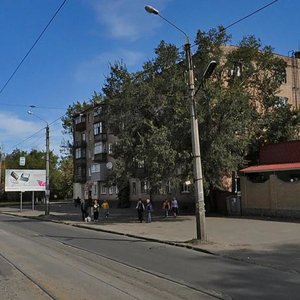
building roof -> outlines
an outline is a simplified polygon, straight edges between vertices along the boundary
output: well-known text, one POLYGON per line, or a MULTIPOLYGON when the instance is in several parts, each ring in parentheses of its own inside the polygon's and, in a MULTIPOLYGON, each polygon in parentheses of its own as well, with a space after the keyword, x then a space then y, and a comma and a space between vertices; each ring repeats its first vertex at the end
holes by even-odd
POLYGON ((262 146, 260 150, 260 164, 264 165, 265 164, 276 164, 293 163, 300 162, 300 140, 296 140, 294 141, 284 142, 276 144, 270 144, 262 146))
POLYGON ((267 172, 280 171, 299 170, 300 170, 300 162, 296 162, 294 163, 288 163, 274 164, 270 164, 251 166, 240 170, 240 172, 245 173, 267 172))

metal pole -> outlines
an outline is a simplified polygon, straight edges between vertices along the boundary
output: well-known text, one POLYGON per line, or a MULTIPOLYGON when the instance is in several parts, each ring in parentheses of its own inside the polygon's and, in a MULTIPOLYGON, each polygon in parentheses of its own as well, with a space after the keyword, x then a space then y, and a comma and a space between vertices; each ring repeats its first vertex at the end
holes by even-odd
POLYGON ((185 51, 188 70, 188 81, 189 91, 190 105, 191 127, 192 144, 193 156, 194 180, 195 200, 195 211, 196 221, 197 239, 204 241, 207 239, 206 232, 205 209, 204 197, 203 188, 203 181, 201 161, 200 145, 199 138, 198 123, 196 115, 195 101, 194 97, 195 93, 194 75, 190 43, 185 43, 185 51))
POLYGON ((198 126, 198 123, 196 115, 195 102, 194 98, 195 94, 194 76, 192 58, 191 51, 191 47, 188 36, 185 32, 176 25, 167 19, 162 16, 157 9, 148 5, 144 7, 147 12, 152 14, 157 15, 182 33, 183 33, 186 39, 185 52, 188 70, 189 98, 190 102, 191 127, 193 158, 194 178, 195 200, 196 230, 197 228, 197 239, 205 241, 207 239, 205 225, 206 225, 205 218, 205 209, 203 187, 203 182, 201 162, 200 149, 198 126))
POLYGON ((34 210, 34 191, 32 191, 32 210, 34 210))
POLYGON ((49 126, 47 123, 46 130, 46 185, 45 196, 46 206, 45 211, 45 215, 49 215, 50 211, 50 205, 49 201, 50 197, 49 180, 49 143, 49 126))
POLYGON ((23 205, 22 204, 22 194, 23 194, 21 190, 20 195, 20 212, 22 212, 23 205))

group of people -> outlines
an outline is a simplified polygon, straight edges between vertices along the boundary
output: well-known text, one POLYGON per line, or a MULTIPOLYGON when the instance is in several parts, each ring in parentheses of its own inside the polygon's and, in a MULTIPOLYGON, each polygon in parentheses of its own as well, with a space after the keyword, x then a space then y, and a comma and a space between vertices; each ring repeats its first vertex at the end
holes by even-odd
MULTIPOLYGON (((81 211, 82 217, 82 221, 87 222, 88 222, 92 221, 91 214, 93 217, 94 222, 97 222, 99 218, 100 206, 100 205, 97 199, 93 200, 90 197, 88 200, 82 199, 81 200, 78 196, 77 201, 79 200, 80 204, 81 211)), ((108 218, 109 214, 109 204, 107 200, 106 200, 101 204, 101 208, 103 209, 104 214, 104 218, 108 218)))
MULTIPOLYGON (((146 214, 146 219, 149 224, 152 220, 152 218, 153 206, 150 200, 151 199, 146 199, 146 204, 143 203, 142 199, 139 199, 138 204, 137 202, 136 208, 138 216, 138 220, 142 223, 144 219, 144 211, 146 214)), ((169 212, 173 212, 172 213, 175 218, 177 217, 179 208, 178 207, 178 201, 174 197, 171 202, 167 199, 163 202, 162 208, 164 212, 164 216, 167 217, 169 216, 169 212)))

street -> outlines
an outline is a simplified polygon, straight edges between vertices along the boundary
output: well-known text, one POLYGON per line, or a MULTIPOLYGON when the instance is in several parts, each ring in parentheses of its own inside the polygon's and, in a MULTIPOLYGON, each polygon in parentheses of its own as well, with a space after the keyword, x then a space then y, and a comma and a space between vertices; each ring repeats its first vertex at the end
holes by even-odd
POLYGON ((64 225, 55 223, 4 215, 0 214, 0 236, 1 240, 0 253, 0 299, 76 299, 297 299, 300 291, 300 274, 276 269, 203 253, 184 248, 138 239, 64 225))

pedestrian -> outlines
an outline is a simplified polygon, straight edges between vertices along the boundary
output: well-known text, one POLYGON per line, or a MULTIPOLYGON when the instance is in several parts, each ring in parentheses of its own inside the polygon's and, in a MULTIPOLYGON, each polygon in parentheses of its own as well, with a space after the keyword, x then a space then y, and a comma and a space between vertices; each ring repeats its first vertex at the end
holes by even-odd
POLYGON ((85 199, 81 199, 80 202, 80 206, 82 217, 82 221, 85 221, 85 199))
POLYGON ((152 213, 153 209, 152 205, 149 198, 148 200, 147 198, 146 202, 146 206, 147 220, 148 223, 151 223, 152 219, 152 213))
POLYGON ((140 198, 136 206, 136 208, 138 215, 138 219, 140 222, 141 224, 143 220, 143 216, 145 208, 145 207, 141 199, 142 198, 140 198))
POLYGON ((98 221, 99 213, 99 205, 98 200, 95 199, 94 202, 93 208, 93 212, 94 222, 97 222, 98 221))
POLYGON ((171 209, 173 213, 173 217, 174 215, 175 219, 178 214, 178 203, 176 199, 177 198, 173 198, 173 200, 171 202, 171 209))
POLYGON ((91 203, 91 198, 89 197, 87 201, 85 199, 84 206, 84 217, 85 215, 84 220, 86 222, 90 222, 91 220, 91 218, 89 214, 89 210, 91 203))
POLYGON ((165 199, 165 201, 163 203, 162 209, 163 207, 165 217, 168 217, 169 212, 170 208, 170 203, 168 199, 165 199))
POLYGON ((105 218, 108 218, 109 214, 109 204, 107 200, 105 200, 102 204, 101 206, 104 210, 104 214, 105 218))
POLYGON ((76 207, 79 206, 80 206, 81 200, 79 196, 78 196, 76 200, 76 207))

